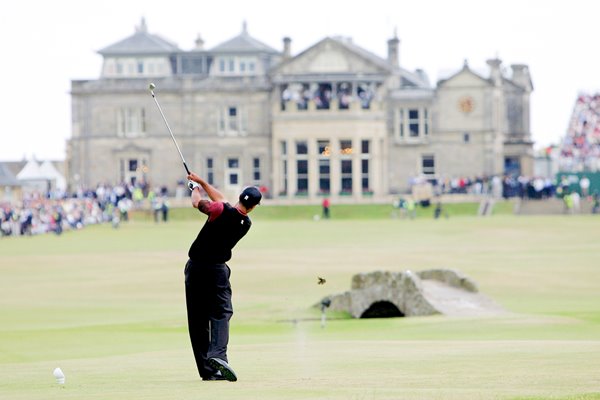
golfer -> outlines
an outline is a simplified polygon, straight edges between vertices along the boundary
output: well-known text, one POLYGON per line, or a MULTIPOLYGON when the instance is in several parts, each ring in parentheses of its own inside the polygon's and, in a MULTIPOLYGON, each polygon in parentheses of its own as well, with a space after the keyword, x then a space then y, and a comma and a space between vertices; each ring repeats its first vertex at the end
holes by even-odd
POLYGON ((233 206, 228 203, 220 192, 192 171, 188 176, 192 191, 191 198, 193 207, 209 216, 189 250, 189 259, 185 267, 185 279, 186 301, 189 332, 194 355, 201 379, 210 381, 217 380, 237 381, 237 376, 228 363, 227 348, 229 337, 229 322, 233 313, 231 298, 232 294, 230 283, 231 270, 226 263, 231 258, 233 246, 247 233, 251 226, 251 221, 248 215, 261 201, 262 195, 256 187, 247 187, 239 196, 239 201, 233 206), (200 187, 206 192, 210 200, 202 199, 200 187))

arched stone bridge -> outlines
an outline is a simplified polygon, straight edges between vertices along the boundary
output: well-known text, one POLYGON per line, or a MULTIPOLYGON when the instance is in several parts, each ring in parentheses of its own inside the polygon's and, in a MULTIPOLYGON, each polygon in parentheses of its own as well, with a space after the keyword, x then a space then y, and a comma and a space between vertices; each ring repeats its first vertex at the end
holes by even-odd
POLYGON ((505 312, 500 306, 479 292, 476 283, 459 272, 451 269, 432 269, 417 272, 407 271, 399 272, 379 271, 357 274, 352 279, 351 290, 343 293, 329 296, 322 301, 330 300, 329 309, 333 311, 343 311, 348 312, 355 318, 410 316, 419 316, 439 314, 460 316, 493 315, 505 312))

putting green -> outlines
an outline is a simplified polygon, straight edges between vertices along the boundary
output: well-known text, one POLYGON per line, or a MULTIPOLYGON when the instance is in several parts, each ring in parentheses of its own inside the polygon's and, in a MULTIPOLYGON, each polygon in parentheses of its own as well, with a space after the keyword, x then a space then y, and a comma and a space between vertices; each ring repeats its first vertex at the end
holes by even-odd
POLYGON ((251 233, 239 244, 231 261, 234 309, 229 355, 240 380, 236 383, 199 381, 187 335, 183 287, 183 269, 187 249, 202 223, 202 219, 164 223, 133 221, 114 231, 110 226, 91 227, 59 236, 0 239, 0 398, 12 399, 300 399, 600 399, 600 249, 598 219, 587 216, 524 217, 496 216, 489 218, 460 217, 441 220, 299 220, 277 221, 263 218, 257 213, 251 233), (458 269, 475 280, 483 292, 514 313, 508 316, 483 318, 436 317, 355 320, 332 314, 324 330, 320 326, 320 311, 310 307, 326 295, 349 290, 352 274, 377 270, 415 270, 441 267, 458 269), (56 384, 51 373, 58 366, 67 375, 64 387, 56 384), (327 279, 326 285, 317 285, 317 275, 327 279))

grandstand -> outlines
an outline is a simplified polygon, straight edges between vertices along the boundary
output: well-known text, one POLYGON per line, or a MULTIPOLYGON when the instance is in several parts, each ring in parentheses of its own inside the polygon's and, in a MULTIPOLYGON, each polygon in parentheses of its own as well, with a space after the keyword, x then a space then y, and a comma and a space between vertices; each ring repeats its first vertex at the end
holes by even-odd
POLYGON ((600 171, 600 93, 592 94, 580 94, 575 103, 566 134, 560 146, 559 170, 563 172, 596 172, 600 171))

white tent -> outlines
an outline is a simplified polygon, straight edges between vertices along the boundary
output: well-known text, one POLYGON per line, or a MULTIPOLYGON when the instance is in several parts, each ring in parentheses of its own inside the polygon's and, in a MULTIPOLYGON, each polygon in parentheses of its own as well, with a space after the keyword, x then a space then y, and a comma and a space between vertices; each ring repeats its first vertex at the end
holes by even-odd
POLYGON ((39 169, 42 176, 44 176, 46 180, 52 181, 53 185, 53 188, 63 191, 66 189, 66 180, 64 176, 58 171, 50 161, 46 160, 41 165, 39 169))
POLYGON ((23 168, 17 175, 17 179, 20 181, 25 181, 29 182, 36 181, 44 181, 44 178, 42 174, 40 169, 40 165, 34 159, 30 159, 23 168))
POLYGON ((17 179, 26 187, 42 191, 48 191, 56 189, 63 190, 66 188, 66 181, 63 175, 59 173, 50 161, 45 161, 40 165, 35 159, 30 159, 23 168, 17 175, 17 179))

